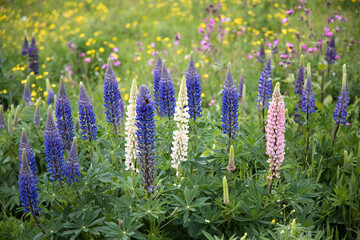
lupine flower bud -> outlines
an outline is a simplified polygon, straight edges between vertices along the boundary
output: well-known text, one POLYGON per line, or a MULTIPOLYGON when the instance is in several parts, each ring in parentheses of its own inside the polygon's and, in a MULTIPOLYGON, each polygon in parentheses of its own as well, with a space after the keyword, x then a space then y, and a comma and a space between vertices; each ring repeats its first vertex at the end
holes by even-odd
POLYGON ((266 128, 266 135, 267 143, 266 154, 270 157, 267 161, 269 165, 269 170, 270 174, 268 177, 270 180, 274 178, 278 178, 280 177, 279 173, 280 167, 284 159, 285 149, 285 141, 284 137, 285 127, 285 112, 284 101, 282 96, 280 92, 280 84, 276 82, 276 84, 270 105, 268 113, 268 120, 266 128))
POLYGON ((334 64, 336 60, 336 55, 337 57, 335 42, 335 37, 333 36, 328 44, 325 56, 325 60, 326 60, 328 64, 334 64))
POLYGON ((148 193, 148 197, 153 189, 152 183, 155 179, 156 174, 156 170, 155 153, 154 155, 155 147, 155 128, 156 128, 154 120, 154 108, 152 99, 151 94, 146 85, 139 86, 140 87, 136 102, 136 123, 137 131, 136 129, 137 140, 138 160, 139 170, 143 178, 144 187, 148 193))
POLYGON ((57 127, 62 140, 62 142, 63 150, 67 150, 70 151, 71 143, 73 139, 74 135, 73 126, 73 121, 70 103, 65 87, 64 79, 62 75, 60 78, 60 85, 58 94, 56 98, 55 109, 55 115, 57 120, 56 123, 56 127, 57 127))
POLYGON ((36 105, 36 109, 35 110, 33 123, 35 126, 39 126, 40 122, 40 109, 41 99, 40 97, 37 101, 36 105))
POLYGON ((46 81, 47 97, 47 101, 48 105, 52 104, 53 102, 55 96, 55 94, 51 86, 49 79, 47 77, 46 81))
POLYGON ((261 41, 259 53, 258 57, 257 57, 260 63, 264 63, 266 60, 266 56, 264 47, 264 43, 263 38, 261 41))
POLYGON ((190 116, 195 122, 197 117, 201 117, 202 116, 201 111, 202 113, 201 102, 201 87, 200 78, 194 61, 193 52, 191 52, 190 58, 187 71, 186 72, 186 84, 188 101, 189 113, 190 116))
POLYGON ((350 101, 349 92, 347 81, 346 65, 344 63, 343 68, 343 74, 342 85, 342 89, 338 98, 338 103, 337 101, 333 115, 334 121, 335 121, 337 125, 340 121, 342 125, 346 123, 347 111, 346 109, 350 101))
POLYGON ((9 114, 8 117, 8 130, 9 134, 12 134, 14 129, 13 128, 13 123, 11 114, 9 114))
POLYGON ((231 64, 229 63, 228 65, 227 74, 223 87, 223 92, 222 90, 223 95, 222 100, 222 125, 223 133, 229 136, 229 141, 233 138, 236 133, 238 129, 238 103, 239 99, 237 90, 233 80, 232 72, 231 68, 231 64))
POLYGON ((62 146, 61 137, 56 127, 54 122, 52 109, 51 104, 48 109, 46 126, 45 127, 44 141, 45 149, 45 155, 46 155, 45 159, 47 163, 47 169, 50 176, 50 180, 53 181, 58 180, 62 180, 64 174, 63 151, 62 146))
POLYGON ((125 138, 126 143, 125 148, 125 159, 126 157, 125 164, 125 170, 135 170, 136 166, 137 147, 136 134, 137 129, 136 122, 136 106, 137 96, 138 92, 136 79, 133 79, 132 85, 130 93, 129 104, 127 108, 126 116, 127 115, 125 126, 125 132, 126 140, 125 138))
POLYGON ((154 105, 156 112, 159 116, 161 116, 160 103, 161 102, 160 97, 160 83, 162 67, 162 60, 158 53, 157 54, 157 59, 153 72, 153 85, 154 91, 153 89, 154 99, 154 105))
POLYGON ((239 92, 239 96, 241 99, 243 92, 244 80, 244 76, 243 69, 241 69, 241 71, 239 83, 239 90, 238 88, 239 92))
POLYGON ((78 132, 80 128, 80 124, 79 117, 76 117, 75 123, 74 126, 75 131, 78 132))
POLYGON ((96 125, 95 126, 96 120, 95 115, 92 103, 89 98, 86 92, 84 85, 80 81, 79 111, 80 127, 82 130, 81 134, 83 135, 82 138, 84 140, 89 139, 90 142, 97 139, 97 130, 98 132, 96 125))
POLYGON ((68 179, 67 181, 70 183, 74 181, 78 181, 77 176, 79 177, 81 176, 80 173, 78 160, 77 149, 77 139, 78 138, 74 137, 71 149, 65 167, 65 173, 68 179))
POLYGON ((29 71, 34 73, 36 76, 38 73, 39 66, 38 59, 38 47, 37 47, 34 34, 32 36, 32 40, 29 49, 29 71))
POLYGON ((19 120, 19 114, 20 106, 18 105, 15 112, 14 121, 14 127, 16 128, 17 125, 19 120))
POLYGON ((234 162, 234 150, 233 145, 231 145, 229 153, 229 162, 227 168, 228 171, 231 172, 235 171, 236 169, 234 162))
POLYGON ((186 82, 185 76, 183 76, 181 83, 178 100, 176 104, 174 119, 177 123, 177 129, 173 133, 172 151, 171 155, 172 161, 171 160, 172 167, 176 169, 177 175, 178 177, 180 174, 180 162, 186 161, 187 157, 188 149, 188 139, 189 141, 188 132, 189 134, 188 128, 189 128, 188 124, 190 116, 189 114, 188 99, 187 91, 186 82))
POLYGON ((259 79, 258 93, 258 97, 257 99, 258 103, 257 107, 263 109, 270 107, 268 101, 271 97, 272 87, 272 81, 271 62, 271 51, 269 51, 268 58, 268 59, 263 70, 259 79))
POLYGON ((229 202, 229 192, 227 180, 226 176, 224 176, 223 179, 223 201, 226 206, 229 202))
POLYGON ((22 54, 23 56, 28 55, 28 50, 29 48, 27 36, 25 31, 24 41, 22 49, 22 54))
POLYGON ((159 90, 160 96, 160 107, 162 116, 166 116, 170 119, 173 115, 175 111, 175 99, 174 95, 175 95, 174 85, 169 73, 166 67, 165 61, 163 61, 159 90))
POLYGON ((315 101, 312 88, 311 73, 311 68, 309 63, 308 62, 307 69, 307 79, 305 80, 304 87, 301 98, 301 108, 302 112, 309 114, 314 113, 315 111, 315 101))
POLYGON ((26 81, 23 93, 23 99, 26 103, 30 105, 31 101, 30 83, 30 76, 28 76, 26 81))
POLYGON ((37 169, 36 165, 35 156, 32 148, 26 134, 25 128, 23 128, 20 142, 19 147, 19 161, 20 167, 21 169, 22 159, 22 153, 23 149, 25 149, 28 163, 36 179, 37 177, 37 169))
POLYGON ((32 171, 27 160, 27 156, 25 147, 22 150, 22 162, 20 171, 18 185, 19 183, 19 191, 21 206, 23 207, 23 211, 27 213, 29 212, 33 215, 37 213, 41 210, 38 206, 39 200, 38 202, 37 187, 36 188, 37 177, 32 171))
POLYGON ((6 124, 6 122, 4 114, 3 105, 0 105, 0 129, 1 129, 5 128, 6 124))

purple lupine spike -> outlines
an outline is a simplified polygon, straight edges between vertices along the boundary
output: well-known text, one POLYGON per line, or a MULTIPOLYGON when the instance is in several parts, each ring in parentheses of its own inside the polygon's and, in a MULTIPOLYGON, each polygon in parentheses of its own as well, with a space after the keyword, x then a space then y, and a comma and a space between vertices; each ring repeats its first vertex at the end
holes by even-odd
POLYGON ((325 56, 325 60, 326 60, 328 64, 334 64, 337 58, 337 55, 335 41, 335 37, 333 36, 328 44, 325 56))
POLYGON ((35 126, 39 126, 40 124, 40 110, 41 98, 40 98, 37 100, 36 107, 34 115, 33 123, 35 126))
POLYGON ((30 143, 28 140, 26 133, 25 128, 23 128, 20 142, 19 147, 19 161, 20 167, 21 169, 22 161, 22 152, 24 148, 26 153, 28 163, 35 177, 37 183, 37 169, 36 165, 35 156, 32 148, 31 147, 30 143))
POLYGON ((241 71, 239 83, 239 87, 238 92, 239 92, 239 96, 241 99, 243 92, 244 80, 244 76, 243 69, 241 69, 241 71))
POLYGON ((266 59, 265 49, 264 47, 264 43, 263 38, 261 41, 259 53, 258 57, 257 57, 260 63, 265 63, 266 59))
POLYGON ((65 173, 68 179, 67 181, 70 183, 76 181, 78 181, 78 177, 81 177, 78 160, 77 149, 77 139, 75 136, 74 138, 70 152, 65 167, 65 173))
POLYGON ((83 135, 82 138, 84 140, 89 139, 90 142, 97 139, 97 131, 96 120, 94 111, 92 103, 89 98, 89 97, 86 92, 84 85, 80 81, 79 106, 79 113, 80 127, 82 131, 81 134, 83 135))
POLYGON ((235 135, 238 128, 238 103, 239 99, 237 90, 232 75, 231 65, 229 62, 228 66, 227 73, 223 87, 222 108, 221 106, 222 112, 222 117, 221 119, 223 124, 222 125, 223 133, 229 136, 229 145, 231 140, 235 135))
POLYGON ((297 95, 298 93, 300 98, 299 99, 298 104, 296 104, 294 111, 295 122, 301 124, 299 117, 300 117, 299 113, 298 111, 300 110, 302 93, 304 88, 304 57, 305 56, 301 55, 299 68, 298 71, 297 79, 295 83, 295 92, 297 95))
POLYGON ((263 70, 259 79, 258 94, 258 100, 257 98, 258 103, 257 107, 263 109, 268 108, 269 104, 269 102, 268 102, 271 97, 272 89, 272 80, 271 61, 271 51, 269 51, 268 58, 268 59, 263 70))
POLYGON ((34 33, 32 36, 32 40, 29 49, 29 71, 34 73, 36 75, 38 74, 39 64, 38 53, 38 49, 35 38, 35 37, 34 33))
POLYGON ((37 188, 36 186, 37 180, 37 176, 32 171, 27 160, 27 156, 25 147, 22 150, 22 164, 20 169, 19 178, 18 185, 19 183, 19 191, 21 206, 23 207, 23 211, 27 213, 29 212, 33 215, 37 213, 41 210, 38 206, 39 201, 38 200, 37 188))
POLYGON ((200 78, 197 70, 195 64, 194 59, 193 52, 191 52, 187 71, 186 72, 186 83, 188 100, 189 114, 191 118, 192 118, 195 122, 197 117, 201 117, 202 116, 201 111, 202 113, 201 102, 201 87, 200 78))
POLYGON ((30 76, 28 76, 24 87, 23 95, 23 99, 26 103, 27 105, 31 105, 31 99, 30 84, 30 76))
POLYGON ((305 80, 304 87, 301 98, 301 110, 308 115, 315 112, 315 101, 312 88, 311 73, 310 63, 307 66, 307 79, 305 80))
POLYGON ((136 124, 135 122, 137 128, 136 133, 137 140, 138 160, 139 170, 143 177, 143 183, 146 190, 149 196, 153 188, 152 184, 155 179, 156 174, 156 170, 155 153, 155 128, 156 128, 154 120, 154 108, 152 99, 151 94, 146 85, 141 85, 139 91, 136 102, 136 124))
POLYGON ((158 53, 157 54, 157 59, 153 72, 153 85, 154 105, 156 112, 157 115, 161 116, 160 103, 160 82, 162 67, 162 60, 158 53))
POLYGON ((23 56, 28 55, 29 47, 28 41, 26 33, 25 33, 23 46, 22 49, 22 54, 23 56))
POLYGON ((48 109, 46 126, 45 127, 44 141, 45 149, 45 155, 46 155, 45 159, 47 163, 47 170, 50 175, 50 180, 53 181, 57 180, 61 181, 63 179, 64 173, 63 151, 62 146, 61 137, 55 125, 53 117, 53 113, 51 104, 48 109))
POLYGON ((70 151, 71 143, 73 139, 74 136, 73 123, 72 113, 69 99, 66 90, 65 85, 64 78, 62 75, 60 78, 60 85, 58 95, 56 96, 55 111, 56 119, 57 119, 56 123, 56 127, 57 127, 62 140, 62 142, 63 150, 67 150, 70 151))
POLYGON ((163 61, 161 76, 159 92, 160 94, 160 107, 162 115, 162 116, 166 116, 170 119, 173 115, 175 111, 175 104, 176 106, 175 98, 175 94, 174 85, 169 73, 166 67, 165 61, 163 61))
POLYGON ((6 124, 6 120, 4 114, 3 105, 0 105, 0 129, 1 129, 5 128, 6 124))
POLYGON ((338 98, 338 102, 336 104, 335 109, 333 113, 333 117, 336 124, 340 124, 338 123, 344 124, 346 123, 347 111, 346 109, 350 101, 349 92, 347 81, 346 65, 344 63, 343 68, 343 75, 342 88, 340 94, 338 98))
POLYGON ((47 101, 48 105, 52 104, 55 96, 55 94, 51 86, 49 79, 47 77, 46 81, 47 101))

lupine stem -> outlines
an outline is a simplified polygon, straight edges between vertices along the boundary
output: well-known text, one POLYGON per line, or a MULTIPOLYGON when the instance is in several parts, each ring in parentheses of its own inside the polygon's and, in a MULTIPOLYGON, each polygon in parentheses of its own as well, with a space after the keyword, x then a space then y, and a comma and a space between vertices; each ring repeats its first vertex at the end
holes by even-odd
POLYGON ((332 143, 332 148, 334 145, 336 136, 339 129, 340 124, 340 120, 338 123, 339 124, 337 124, 335 129, 333 138, 332 143))

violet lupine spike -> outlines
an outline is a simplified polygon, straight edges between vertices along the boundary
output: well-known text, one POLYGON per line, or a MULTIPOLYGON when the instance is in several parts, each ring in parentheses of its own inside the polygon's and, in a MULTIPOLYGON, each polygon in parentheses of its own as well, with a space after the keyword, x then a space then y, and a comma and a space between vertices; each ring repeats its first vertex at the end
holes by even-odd
POLYGON ((44 141, 45 149, 45 159, 47 163, 47 169, 50 176, 50 180, 53 181, 57 180, 60 181, 63 179, 64 173, 63 151, 62 146, 61 137, 55 125, 51 104, 48 109, 46 126, 45 127, 44 141))
POLYGON ((48 105, 52 104, 55 96, 55 94, 51 86, 49 79, 47 77, 46 81, 47 101, 48 105))
POLYGON ((63 76, 61 76, 60 79, 60 85, 58 94, 56 97, 55 109, 55 113, 57 121, 56 122, 56 126, 58 130, 61 137, 62 141, 63 150, 67 150, 70 151, 71 143, 73 140, 74 134, 72 113, 69 99, 66 91, 65 84, 63 76))
POLYGON ((304 75, 305 77, 304 70, 304 57, 305 56, 301 55, 300 62, 297 79, 295 83, 295 93, 298 94, 299 94, 300 100, 299 98, 298 104, 296 104, 294 111, 295 122, 301 124, 300 119, 299 120, 300 115, 298 111, 300 111, 301 101, 302 94, 304 87, 304 75))
POLYGON ((38 206, 39 201, 38 200, 37 188, 36 186, 37 180, 37 176, 32 171, 27 160, 27 156, 25 147, 22 150, 22 164, 20 170, 18 183, 19 185, 19 191, 21 206, 23 207, 23 211, 27 213, 29 212, 33 215, 39 212, 41 210, 38 206))
POLYGON ((65 173, 68 179, 66 180, 70 183, 76 181, 78 181, 78 177, 81 177, 78 160, 77 149, 77 139, 75 136, 74 138, 70 152, 65 167, 65 173))
POLYGON ((188 100, 189 114, 191 118, 192 118, 195 122, 197 117, 201 117, 202 116, 201 111, 202 113, 201 100, 201 86, 200 77, 196 68, 194 60, 193 52, 191 52, 190 58, 187 71, 186 72, 186 84, 188 100))
POLYGON ((86 92, 84 85, 80 81, 79 102, 79 115, 80 125, 82 137, 83 140, 89 139, 90 142, 97 139, 97 131, 96 120, 94 111, 92 103, 89 98, 89 97, 86 92))
POLYGON ((271 51, 269 51, 268 58, 268 59, 263 70, 259 79, 258 94, 257 103, 258 101, 257 107, 261 109, 264 109, 269 107, 269 103, 268 102, 271 97, 272 87, 272 81, 271 62, 271 51))
MULTIPOLYGON (((37 169, 36 165, 35 156, 32 148, 26 134, 25 128, 23 128, 20 142, 19 147, 19 164, 21 169, 22 161, 22 153, 24 148, 26 153, 28 163, 36 179, 37 177, 37 169)), ((37 178, 36 181, 37 183, 37 178)))
POLYGON ((30 105, 31 103, 31 99, 30 84, 30 76, 28 76, 24 87, 23 95, 23 99, 26 103, 26 104, 30 105))
POLYGON ((259 53, 258 57, 257 57, 260 63, 265 63, 266 59, 265 49, 264 47, 264 43, 263 38, 261 41, 259 53))
POLYGON ((28 41, 26 33, 25 33, 23 46, 22 49, 22 54, 23 56, 28 55, 29 47, 28 41))
POLYGON ((280 92, 280 84, 276 82, 276 84, 270 105, 268 113, 268 119, 266 129, 266 135, 267 143, 266 154, 270 157, 267 161, 269 165, 269 169, 270 175, 266 177, 271 180, 280 177, 279 173, 280 167, 284 159, 285 149, 285 141, 284 137, 285 127, 285 107, 283 98, 280 92))
POLYGON ((40 124, 40 111, 41 97, 37 100, 36 107, 34 115, 33 123, 35 126, 39 126, 40 124))
POLYGON ((346 109, 350 101, 349 92, 347 81, 346 65, 344 63, 343 67, 343 71, 342 88, 340 94, 338 98, 338 102, 336 104, 335 109, 333 113, 333 117, 336 124, 340 124, 338 123, 344 124, 346 123, 347 111, 346 109))
POLYGON ((33 33, 31 43, 29 49, 29 71, 34 73, 36 75, 38 74, 39 64, 38 53, 38 49, 35 38, 34 34, 33 33))
POLYGON ((160 107, 162 115, 160 116, 167 116, 169 119, 174 115, 176 102, 175 101, 175 94, 174 85, 169 73, 166 67, 165 61, 163 61, 161 76, 159 92, 160 94, 160 107))
POLYGON ((311 68, 309 63, 308 62, 307 69, 307 77, 304 84, 304 87, 301 98, 301 111, 307 114, 307 115, 311 114, 315 112, 315 101, 312 88, 311 73, 311 68))
POLYGON ((239 87, 238 91, 239 93, 239 97, 241 98, 243 93, 244 79, 244 73, 242 68, 241 71, 239 83, 239 87))
POLYGON ((3 105, 0 105, 0 129, 1 129, 5 128, 6 124, 6 120, 4 114, 3 105))
POLYGON ((156 112, 157 115, 161 116, 160 103, 160 83, 162 67, 162 60, 158 53, 157 54, 157 59, 153 72, 153 89, 154 101, 154 105, 156 112))
POLYGON ((335 37, 333 36, 328 44, 325 56, 325 60, 326 60, 328 64, 334 64, 337 58, 337 55, 335 41, 335 37))

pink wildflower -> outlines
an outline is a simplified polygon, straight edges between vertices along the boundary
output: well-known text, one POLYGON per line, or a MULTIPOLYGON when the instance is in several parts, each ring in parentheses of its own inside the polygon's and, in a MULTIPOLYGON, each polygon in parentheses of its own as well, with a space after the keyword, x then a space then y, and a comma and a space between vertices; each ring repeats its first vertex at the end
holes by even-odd
POLYGON ((282 22, 283 24, 287 22, 287 18, 286 17, 282 19, 282 22))

